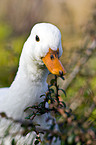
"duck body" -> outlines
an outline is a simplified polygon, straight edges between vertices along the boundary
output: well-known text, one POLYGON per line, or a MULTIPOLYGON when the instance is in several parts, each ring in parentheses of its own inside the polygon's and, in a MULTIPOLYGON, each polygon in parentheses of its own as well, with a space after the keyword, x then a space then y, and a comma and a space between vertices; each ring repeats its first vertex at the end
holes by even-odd
MULTIPOLYGON (((12 118, 15 120, 24 120, 27 115, 28 117, 29 113, 29 112, 24 113, 24 111, 28 106, 32 106, 33 105, 38 104, 43 101, 44 97, 39 97, 43 94, 48 90, 48 85, 46 82, 49 71, 47 71, 52 69, 52 73, 54 74, 58 74, 62 71, 64 75, 64 69, 59 61, 57 59, 62 55, 61 35, 59 29, 55 26, 51 24, 47 23, 39 23, 34 26, 29 37, 25 43, 21 54, 18 70, 15 78, 13 82, 9 88, 1 88, 0 91, 0 113, 4 112, 7 116, 12 118), (45 58, 48 53, 50 54, 49 58, 46 59, 51 61, 48 62, 52 61, 52 65, 46 61, 45 58), (56 69, 59 69, 54 67, 57 63, 57 61, 58 61, 58 65, 56 66, 60 66, 59 70, 56 69), (56 59, 56 63, 53 63, 55 62, 54 60, 56 59), (50 48, 52 50, 49 52, 50 48), (44 62, 42 61, 44 58, 44 62), (58 49, 58 54, 57 52, 58 49)), ((36 123, 41 125, 41 127, 45 127, 46 126, 45 117, 46 119, 46 114, 40 116, 33 120, 36 123)))
MULTIPOLYGON (((27 76, 23 76, 22 74, 18 80, 18 76, 17 75, 14 81, 10 87, 11 88, 0 89, 0 112, 5 112, 9 118, 10 117, 11 117, 16 120, 25 119, 23 118, 27 116, 24 115, 24 110, 29 106, 30 106, 40 103, 45 98, 40 98, 40 95, 44 94, 47 91, 48 87, 48 86, 45 80, 42 80, 42 76, 39 81, 39 78, 38 81, 34 80, 33 81, 27 78, 27 76)), ((45 68, 45 74, 47 73, 45 68)), ((26 115, 28 115, 27 113, 26 115)), ((44 78, 44 75, 43 76, 44 78)))

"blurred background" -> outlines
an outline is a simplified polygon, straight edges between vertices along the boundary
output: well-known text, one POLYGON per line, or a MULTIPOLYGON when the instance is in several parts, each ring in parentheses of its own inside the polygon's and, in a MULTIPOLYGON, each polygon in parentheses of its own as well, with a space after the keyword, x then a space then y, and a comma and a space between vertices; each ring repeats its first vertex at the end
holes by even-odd
MULTIPOLYGON (((62 36, 63 56, 60 58, 63 64, 67 71, 66 79, 73 70, 82 56, 85 57, 85 51, 96 37, 96 1, 94 0, 56 0, 29 0, 31 1, 25 0, 22 1, 18 0, 0 0, 0 87, 9 87, 15 76, 18 66, 19 59, 22 48, 25 41, 30 33, 31 28, 35 23, 42 22, 49 22, 56 25, 60 29, 62 36)), ((85 116, 89 116, 90 120, 95 122, 96 118, 96 111, 95 107, 96 99, 96 52, 94 52, 90 59, 83 65, 81 70, 72 81, 66 90, 67 96, 61 95, 64 100, 73 110, 77 114, 79 119, 81 119, 85 116)), ((61 82, 61 88, 63 85, 61 82)))

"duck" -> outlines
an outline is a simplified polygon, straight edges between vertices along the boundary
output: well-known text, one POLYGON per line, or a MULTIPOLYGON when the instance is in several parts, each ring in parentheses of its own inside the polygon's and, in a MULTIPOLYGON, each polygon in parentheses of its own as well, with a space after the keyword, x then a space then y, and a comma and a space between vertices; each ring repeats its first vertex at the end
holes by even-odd
MULTIPOLYGON (((0 113, 4 112, 7 116, 7 117, 12 118, 15 120, 24 120, 26 116, 28 116, 30 112, 24 112, 24 111, 28 106, 32 106, 33 105, 38 104, 43 101, 44 97, 40 98, 40 95, 44 94, 48 89, 47 79, 49 72, 55 75, 65 75, 66 72, 59 58, 61 57, 63 50, 62 51, 61 37, 61 33, 59 29, 55 25, 48 23, 38 23, 34 25, 28 38, 24 44, 21 54, 20 58, 19 65, 14 81, 12 83, 9 88, 0 88, 0 113)), ((41 127, 44 127, 44 123, 46 127, 46 123, 43 121, 45 117, 46 119, 46 115, 41 115, 41 118, 39 115, 34 121, 35 123, 39 123, 41 127)))

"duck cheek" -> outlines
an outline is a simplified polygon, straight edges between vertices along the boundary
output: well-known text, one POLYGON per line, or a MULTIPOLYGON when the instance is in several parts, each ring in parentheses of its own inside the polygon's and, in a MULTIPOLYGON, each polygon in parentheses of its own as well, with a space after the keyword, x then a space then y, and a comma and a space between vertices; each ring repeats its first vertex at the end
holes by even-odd
POLYGON ((66 72, 63 66, 58 58, 57 56, 56 58, 56 54, 52 53, 54 54, 48 52, 46 56, 42 58, 42 60, 46 66, 49 71, 53 74, 61 76, 65 74, 66 72))

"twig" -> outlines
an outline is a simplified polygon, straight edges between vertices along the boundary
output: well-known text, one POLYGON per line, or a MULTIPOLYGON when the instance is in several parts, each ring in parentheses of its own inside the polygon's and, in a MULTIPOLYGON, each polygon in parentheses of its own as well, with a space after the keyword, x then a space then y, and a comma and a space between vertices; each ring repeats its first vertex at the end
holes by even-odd
POLYGON ((23 135, 21 136, 25 135, 24 136, 29 133, 32 132, 32 126, 34 128, 33 131, 35 131, 37 135, 40 133, 44 134, 45 133, 50 133, 54 136, 55 135, 62 136, 62 135, 59 131, 55 130, 53 131, 49 129, 46 129, 35 126, 32 122, 33 121, 25 121, 19 120, 15 120, 11 118, 8 118, 6 114, 4 113, 0 113, 0 116, 6 119, 7 121, 7 119, 13 122, 14 123, 19 123, 23 128, 24 126, 24 130, 20 130, 14 133, 14 131, 12 134, 12 132, 8 134, 9 136, 9 134, 13 137, 15 137, 17 135, 23 135), (31 130, 30 128, 31 126, 31 130))
POLYGON ((67 79, 66 78, 62 85, 62 87, 65 91, 67 89, 74 79, 79 72, 83 66, 89 59, 92 55, 96 49, 96 38, 94 38, 94 39, 89 49, 88 47, 85 53, 85 57, 84 55, 77 63, 71 74, 69 75, 67 79))

